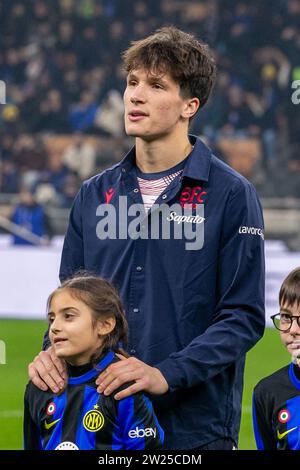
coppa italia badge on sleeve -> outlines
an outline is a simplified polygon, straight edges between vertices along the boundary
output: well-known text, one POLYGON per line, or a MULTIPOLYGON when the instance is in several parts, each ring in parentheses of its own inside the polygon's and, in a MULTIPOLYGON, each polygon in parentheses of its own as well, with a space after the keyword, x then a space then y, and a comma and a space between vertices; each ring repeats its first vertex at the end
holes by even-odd
POLYGON ((278 419, 281 423, 285 423, 289 421, 290 417, 290 412, 287 410, 286 409, 282 409, 278 414, 278 419))
POLYGON ((46 413, 48 416, 52 416, 55 413, 56 407, 54 402, 50 402, 47 407, 46 409, 46 413))

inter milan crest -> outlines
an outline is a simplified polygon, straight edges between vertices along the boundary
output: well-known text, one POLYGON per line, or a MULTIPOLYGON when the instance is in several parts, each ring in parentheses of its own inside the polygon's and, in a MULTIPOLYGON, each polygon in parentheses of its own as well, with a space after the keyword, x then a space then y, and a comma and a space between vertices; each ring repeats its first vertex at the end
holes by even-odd
POLYGON ((99 411, 97 410, 98 406, 96 404, 94 408, 94 409, 89 411, 84 415, 83 420, 83 425, 86 430, 91 432, 95 432, 100 430, 103 427, 104 423, 104 418, 103 414, 99 411))

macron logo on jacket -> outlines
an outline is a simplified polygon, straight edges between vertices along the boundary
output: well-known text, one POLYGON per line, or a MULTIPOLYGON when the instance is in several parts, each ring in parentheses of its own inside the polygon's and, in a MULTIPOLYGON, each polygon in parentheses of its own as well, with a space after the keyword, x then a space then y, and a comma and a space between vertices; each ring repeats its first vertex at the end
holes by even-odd
POLYGON ((115 193, 114 187, 113 189, 112 187, 108 189, 105 194, 106 202, 106 204, 109 204, 111 200, 115 193))

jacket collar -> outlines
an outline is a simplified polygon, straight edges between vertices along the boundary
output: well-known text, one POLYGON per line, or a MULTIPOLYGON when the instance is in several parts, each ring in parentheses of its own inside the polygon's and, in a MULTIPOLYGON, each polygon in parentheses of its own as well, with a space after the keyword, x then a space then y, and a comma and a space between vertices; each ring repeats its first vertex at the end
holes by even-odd
MULTIPOLYGON (((204 181, 208 181, 209 177, 209 173, 211 164, 212 152, 209 147, 205 145, 203 141, 199 138, 192 135, 189 135, 190 142, 194 147, 188 159, 183 172, 183 177, 193 178, 192 179, 204 181)), ((120 163, 120 168, 121 166, 123 172, 130 172, 135 166, 135 147, 133 147, 125 156, 120 163)))

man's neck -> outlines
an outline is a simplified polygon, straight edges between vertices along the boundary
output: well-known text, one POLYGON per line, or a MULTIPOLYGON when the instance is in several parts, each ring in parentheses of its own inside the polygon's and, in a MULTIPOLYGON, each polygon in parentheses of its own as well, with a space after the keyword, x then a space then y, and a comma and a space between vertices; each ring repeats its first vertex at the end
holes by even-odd
POLYGON ((167 170, 177 165, 187 157, 192 150, 193 147, 189 141, 187 134, 183 139, 174 139, 174 137, 169 141, 166 139, 158 140, 151 142, 147 142, 139 138, 136 138, 136 163, 139 169, 144 173, 155 173, 167 170))

